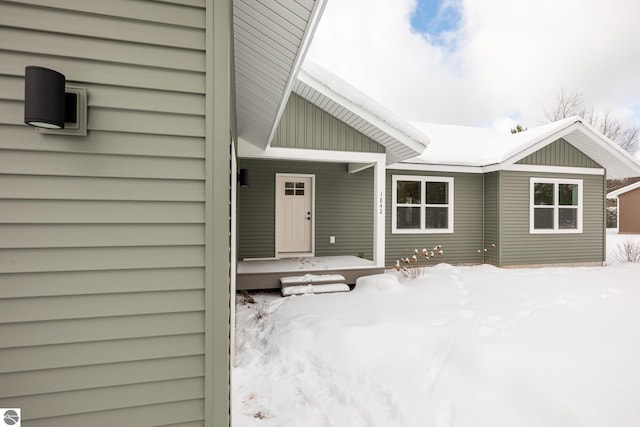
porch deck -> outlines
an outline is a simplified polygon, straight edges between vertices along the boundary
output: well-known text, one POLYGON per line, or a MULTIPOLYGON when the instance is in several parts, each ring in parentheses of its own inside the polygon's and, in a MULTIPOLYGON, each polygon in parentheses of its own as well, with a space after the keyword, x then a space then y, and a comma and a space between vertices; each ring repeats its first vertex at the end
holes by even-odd
POLYGON ((357 278, 368 275, 384 273, 384 267, 376 267, 372 261, 353 256, 326 256, 324 257, 305 257, 262 260, 250 260, 240 261, 237 266, 237 277, 236 286, 237 290, 280 289, 280 278, 288 276, 299 276, 307 274, 340 274, 344 276, 347 284, 355 284, 357 278))

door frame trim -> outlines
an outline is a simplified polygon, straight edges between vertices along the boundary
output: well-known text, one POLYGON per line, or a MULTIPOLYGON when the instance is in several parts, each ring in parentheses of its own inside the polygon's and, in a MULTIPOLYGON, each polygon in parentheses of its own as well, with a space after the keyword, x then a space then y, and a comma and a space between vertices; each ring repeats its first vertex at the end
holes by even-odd
POLYGON ((315 256, 315 227, 316 211, 315 207, 316 197, 316 174, 289 173, 275 173, 275 192, 274 196, 275 200, 274 227, 275 231, 274 242, 274 253, 276 258, 309 257, 315 256), (289 253, 291 252, 283 253, 278 252, 278 238, 279 234, 278 223, 278 205, 279 201, 278 192, 278 180, 282 177, 296 177, 311 178, 311 251, 309 252, 289 253))

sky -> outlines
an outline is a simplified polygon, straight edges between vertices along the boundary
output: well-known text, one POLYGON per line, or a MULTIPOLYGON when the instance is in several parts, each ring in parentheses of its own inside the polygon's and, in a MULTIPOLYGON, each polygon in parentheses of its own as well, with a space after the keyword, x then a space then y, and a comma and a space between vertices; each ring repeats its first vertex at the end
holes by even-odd
POLYGON ((540 124, 544 117, 544 111, 552 109, 559 91, 582 93, 588 107, 610 110, 627 125, 640 125, 640 1, 636 0, 449 0, 328 0, 307 57, 352 84, 380 103, 408 120, 497 128, 507 131, 518 123, 528 128, 540 124))

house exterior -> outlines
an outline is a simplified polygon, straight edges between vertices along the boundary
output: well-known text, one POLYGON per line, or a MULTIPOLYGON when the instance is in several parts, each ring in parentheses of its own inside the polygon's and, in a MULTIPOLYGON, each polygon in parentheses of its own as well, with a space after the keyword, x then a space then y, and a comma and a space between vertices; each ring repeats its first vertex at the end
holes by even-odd
POLYGON ((431 124, 415 124, 418 128, 430 136, 431 144, 420 157, 389 166, 388 176, 391 208, 387 242, 389 263, 402 249, 441 244, 446 250, 446 260, 455 263, 487 262, 503 267, 563 265, 601 265, 605 260, 605 186, 607 177, 632 176, 639 166, 630 156, 577 117, 572 117, 513 135, 501 135, 492 130, 431 124), (439 200, 435 208, 448 211, 451 216, 445 225, 432 229, 397 229, 401 225, 392 215, 408 209, 428 211, 430 207, 428 198, 423 204, 410 205, 399 199, 393 199, 393 193, 401 188, 393 181, 415 185, 420 180, 426 189, 430 183, 448 187, 450 200, 439 200))
MULTIPOLYGON (((250 170, 251 186, 238 190, 238 255, 240 260, 281 258, 290 257, 349 255, 369 259, 378 272, 385 268, 385 184, 387 163, 411 158, 423 152, 429 139, 412 126, 377 104, 365 95, 313 64, 305 64, 299 75, 270 145, 264 148, 239 140, 238 168, 250 170)), ((278 286, 278 280, 269 285, 255 282, 255 278, 238 275, 238 290, 278 286)), ((371 268, 361 274, 372 273, 371 268)))
POLYGON ((134 425, 230 426, 230 375, 235 267, 235 153, 240 139, 266 145, 282 112, 324 5, 324 0, 261 3, 240 0, 98 1, 57 0, 44 2, 0 2, 0 329, 0 407, 22 408, 22 426, 111 426, 118 423, 134 425), (48 67, 66 75, 67 85, 86 88, 88 104, 88 135, 42 134, 23 123, 25 66, 48 67))
POLYGON ((611 192, 607 194, 607 198, 612 199, 617 199, 617 220, 619 233, 640 233, 640 181, 611 192))
MULTIPOLYGON (((391 268, 400 257, 412 256, 413 250, 443 245, 444 261, 456 264, 490 263, 502 267, 565 265, 602 265, 605 260, 605 184, 607 177, 633 176, 640 171, 640 166, 628 155, 576 116, 513 135, 506 135, 487 129, 418 123, 404 124, 373 101, 319 67, 305 64, 270 147, 263 151, 239 150, 239 167, 251 170, 258 183, 239 190, 239 259, 299 256, 355 255, 372 260, 377 267, 391 268), (277 186, 280 176, 312 176, 317 197, 307 210, 316 221, 301 253, 278 252, 278 229, 277 186), (349 123, 363 123, 375 129, 388 125, 405 130, 410 139, 397 138, 394 146, 374 132, 367 137, 349 123), (427 146, 421 153, 398 155, 392 151, 417 140, 427 146), (357 107, 364 105, 378 112, 373 118, 357 107), (378 159, 376 168, 366 166, 365 156, 378 159), (322 98, 304 92, 311 85, 322 98), (362 168, 353 165, 357 158, 363 159, 362 168), (322 162, 323 155, 331 159, 331 163, 322 162), (378 217, 384 211, 383 227, 378 217)), ((239 283, 239 288, 251 289, 250 285, 239 283)))

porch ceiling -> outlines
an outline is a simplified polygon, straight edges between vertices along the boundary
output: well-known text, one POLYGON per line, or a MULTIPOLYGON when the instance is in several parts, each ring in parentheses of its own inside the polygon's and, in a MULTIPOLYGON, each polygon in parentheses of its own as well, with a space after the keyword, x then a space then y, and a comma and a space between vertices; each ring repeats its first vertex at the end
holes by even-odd
POLYGON ((307 100, 385 147, 387 155, 387 164, 391 164, 420 155, 425 149, 429 142, 429 138, 402 118, 396 116, 360 91, 329 72, 314 64, 307 61, 301 70, 293 86, 293 91, 307 100))
POLYGON ((236 105, 238 137, 262 149, 266 148, 272 137, 289 95, 297 72, 301 64, 327 0, 233 0, 234 50, 235 62, 236 105))

